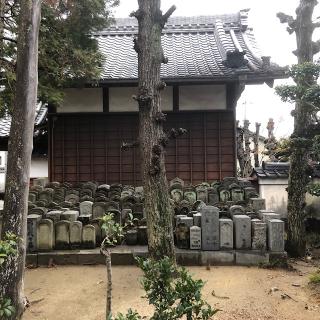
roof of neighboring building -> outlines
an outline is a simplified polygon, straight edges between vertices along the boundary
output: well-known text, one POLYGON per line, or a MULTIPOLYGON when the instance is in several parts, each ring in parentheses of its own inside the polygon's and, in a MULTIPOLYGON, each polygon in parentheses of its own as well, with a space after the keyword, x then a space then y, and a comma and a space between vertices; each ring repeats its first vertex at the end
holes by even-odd
MULTIPOLYGON (((259 178, 264 179, 266 178, 271 179, 284 178, 288 178, 289 176, 290 163, 288 162, 262 162, 262 167, 254 168, 252 173, 251 176, 255 175, 259 178)), ((320 178, 320 165, 318 164, 313 166, 313 170, 312 177, 315 178, 320 178)))
MULTIPOLYGON (((10 133, 11 123, 11 117, 12 116, 8 115, 1 118, 0 119, 0 139, 3 138, 8 138, 10 133)), ((46 117, 48 112, 47 106, 45 105, 39 104, 37 107, 36 112, 35 127, 36 127, 42 124, 46 121, 46 117)))
MULTIPOLYGON (((164 53, 170 62, 161 66, 161 77, 167 81, 200 80, 207 80, 214 81, 242 79, 249 82, 258 82, 271 81, 276 78, 284 77, 285 69, 270 62, 268 57, 262 57, 253 35, 252 29, 248 27, 248 10, 243 10, 235 14, 211 16, 183 17, 170 17, 163 30, 162 41, 164 53)), ((135 18, 115 19, 115 24, 104 30, 96 33, 94 37, 98 40, 100 50, 105 55, 106 59, 103 65, 102 76, 102 82, 123 81, 136 81, 138 74, 138 65, 137 54, 133 48, 133 40, 138 34, 138 24, 135 18)))

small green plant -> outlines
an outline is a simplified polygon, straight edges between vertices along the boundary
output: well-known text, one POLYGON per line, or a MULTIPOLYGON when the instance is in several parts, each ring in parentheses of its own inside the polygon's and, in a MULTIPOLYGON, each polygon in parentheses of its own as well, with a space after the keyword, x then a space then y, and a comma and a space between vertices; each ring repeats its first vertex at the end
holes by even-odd
MULTIPOLYGON (((212 308, 207 302, 202 299, 201 291, 204 285, 203 280, 194 280, 185 268, 178 268, 167 256, 159 261, 149 259, 145 260, 141 258, 137 258, 138 265, 142 270, 144 274, 142 281, 143 288, 146 292, 146 297, 150 304, 154 306, 154 314, 148 319, 153 320, 173 320, 177 319, 198 320, 206 320, 210 319, 219 311, 212 308)), ((142 318, 137 313, 130 310, 127 315, 119 314, 114 320, 138 320, 142 318)))
POLYGON ((15 255, 17 251, 17 240, 18 240, 17 236, 12 233, 9 232, 5 234, 4 240, 0 240, 0 266, 2 265, 7 258, 11 255, 15 255))
POLYGON ((0 300, 0 319, 3 319, 8 318, 14 314, 15 310, 11 303, 11 299, 5 299, 7 298, 0 300))
MULTIPOLYGON (((10 256, 12 256, 17 254, 17 245, 18 237, 14 234, 9 232, 5 234, 4 240, 0 240, 0 269, 5 260, 10 256)), ((14 314, 15 310, 15 309, 12 305, 12 301, 8 298, 4 298, 0 297, 0 319, 5 319, 10 317, 14 314)))
POLYGON ((110 245, 108 246, 113 246, 119 243, 123 237, 123 228, 120 224, 115 222, 114 220, 114 216, 112 213, 108 213, 103 216, 101 220, 101 229, 105 230, 106 236, 103 242, 104 247, 105 246, 110 245))
POLYGON ((312 274, 310 276, 310 283, 320 285, 320 269, 318 270, 312 274))

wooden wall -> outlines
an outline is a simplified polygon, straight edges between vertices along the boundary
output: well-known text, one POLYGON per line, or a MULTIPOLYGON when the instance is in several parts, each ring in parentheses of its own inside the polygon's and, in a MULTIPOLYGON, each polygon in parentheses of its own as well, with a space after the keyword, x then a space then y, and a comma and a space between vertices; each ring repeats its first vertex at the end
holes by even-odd
MULTIPOLYGON (((83 182, 91 180, 109 184, 114 183, 141 185, 140 174, 140 154, 138 149, 122 151, 120 147, 123 142, 131 142, 137 140, 138 130, 138 114, 133 113, 111 114, 57 114, 49 116, 49 173, 51 181, 83 182)), ((167 176, 169 180, 175 177, 179 177, 186 181, 194 184, 204 181, 218 180, 226 176, 234 176, 236 168, 235 153, 235 118, 233 110, 218 112, 187 112, 167 113, 166 129, 181 127, 187 129, 188 133, 175 141, 170 142, 166 150, 166 164, 167 176)))

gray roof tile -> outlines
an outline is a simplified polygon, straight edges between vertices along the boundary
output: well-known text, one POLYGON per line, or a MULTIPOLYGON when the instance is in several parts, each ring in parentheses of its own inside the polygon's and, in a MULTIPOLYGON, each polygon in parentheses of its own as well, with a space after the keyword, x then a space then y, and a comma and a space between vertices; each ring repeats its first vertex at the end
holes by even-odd
MULTIPOLYGON (((0 119, 0 139, 2 138, 6 138, 8 137, 10 133, 11 121, 11 117, 12 116, 8 115, 0 119)), ((38 104, 36 112, 35 127, 40 125, 44 123, 45 122, 48 111, 47 107, 46 105, 42 105, 38 104)))
MULTIPOLYGON (((208 79, 235 78, 242 74, 257 74, 271 78, 277 74, 282 74, 284 69, 272 63, 269 68, 263 66, 259 50, 253 36, 252 29, 248 28, 247 21, 247 9, 235 14, 212 16, 182 17, 171 17, 163 30, 162 43, 165 55, 169 60, 168 64, 161 66, 161 78, 166 79, 208 79), (244 64, 237 68, 231 68, 225 65, 227 54, 233 53, 238 50, 247 52, 244 58, 248 61, 248 65, 244 64), (234 35, 229 32, 233 29, 234 35)), ((99 48, 106 58, 103 65, 101 80, 111 81, 116 80, 136 80, 138 75, 138 67, 137 54, 133 48, 133 39, 137 36, 138 28, 137 20, 132 18, 115 19, 115 24, 104 30, 95 34, 99 44, 99 48)))

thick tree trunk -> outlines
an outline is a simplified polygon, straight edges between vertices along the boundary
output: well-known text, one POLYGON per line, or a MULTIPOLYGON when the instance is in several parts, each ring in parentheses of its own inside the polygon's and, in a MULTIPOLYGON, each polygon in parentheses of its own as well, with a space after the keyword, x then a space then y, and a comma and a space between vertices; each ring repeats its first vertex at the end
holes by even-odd
MULTIPOLYGON (((306 247, 304 218, 305 214, 304 210, 305 204, 306 186, 308 183, 308 153, 303 142, 298 140, 293 142, 293 151, 290 160, 290 167, 288 189, 288 243, 287 250, 291 256, 304 256, 306 247)), ((306 62, 313 62, 313 47, 312 36, 314 29, 312 18, 314 8, 318 2, 314 0, 301 0, 299 6, 296 11, 297 15, 295 33, 296 33, 297 47, 296 54, 298 59, 298 63, 302 64, 306 62)), ((304 138, 311 120, 308 106, 302 103, 297 102, 295 108, 293 139, 304 138)), ((298 81, 297 86, 302 85, 298 81)))
POLYGON ((249 120, 244 120, 243 131, 244 143, 245 147, 244 154, 244 168, 243 177, 249 177, 252 171, 251 156, 251 152, 250 143, 251 145, 250 138, 250 134, 249 127, 250 123, 249 120))
POLYGON ((243 177, 245 167, 244 154, 244 143, 243 128, 241 128, 238 121, 237 122, 237 142, 236 146, 237 150, 237 157, 239 165, 240 171, 240 177, 243 177))
POLYGON ((17 58, 17 82, 15 104, 13 111, 9 143, 8 148, 8 161, 6 183, 4 212, 2 233, 11 232, 17 235, 20 239, 18 246, 18 256, 9 258, 1 270, 0 275, 1 282, 0 293, 2 297, 6 297, 11 299, 16 311, 12 319, 20 319, 24 309, 24 297, 23 292, 24 288, 23 284, 26 252, 26 236, 28 193, 31 156, 33 145, 33 135, 35 115, 35 111, 37 99, 37 88, 38 78, 37 74, 38 66, 38 35, 40 19, 40 8, 41 4, 40 0, 20 0, 20 11, 18 37, 17 58))
POLYGON ((172 217, 173 213, 170 203, 165 169, 164 156, 164 149, 166 142, 166 136, 163 131, 162 119, 160 92, 164 87, 164 83, 160 80, 160 71, 161 63, 165 61, 161 44, 161 33, 164 25, 167 19, 174 10, 174 6, 163 16, 160 7, 160 0, 138 0, 139 6, 139 10, 132 14, 138 19, 139 25, 139 29, 138 38, 135 42, 135 49, 138 53, 139 73, 139 90, 137 98, 139 105, 139 118, 140 122, 139 133, 139 140, 141 152, 142 174, 144 185, 144 208, 147 218, 149 249, 150 256, 157 259, 167 256, 175 260, 175 255, 173 237, 172 217))

